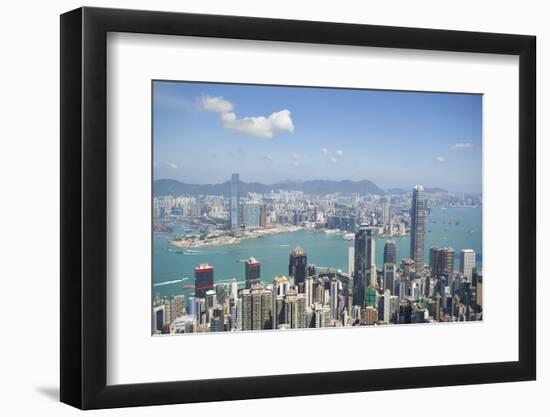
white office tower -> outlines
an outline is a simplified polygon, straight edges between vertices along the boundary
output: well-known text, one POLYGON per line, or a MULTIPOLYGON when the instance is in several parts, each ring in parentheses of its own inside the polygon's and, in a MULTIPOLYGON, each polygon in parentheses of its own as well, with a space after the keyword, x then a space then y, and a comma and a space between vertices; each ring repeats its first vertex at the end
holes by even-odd
POLYGON ((236 278, 233 278, 230 285, 230 291, 231 297, 235 300, 239 299, 238 298, 238 284, 236 278))
POLYGON ((350 277, 353 276, 354 272, 355 248, 352 246, 351 245, 348 249, 348 274, 350 277))
POLYGON ((337 279, 333 279, 330 284, 330 313, 331 319, 335 320, 338 319, 338 281, 337 279))
POLYGON ((474 250, 470 249, 463 249, 460 253, 460 272, 469 282, 472 278, 473 270, 475 267, 476 255, 474 250))
POLYGON ((373 288, 376 288, 377 286, 377 272, 375 264, 373 263, 371 266, 369 273, 369 286, 373 288))
POLYGON ((386 289, 383 294, 384 322, 387 324, 389 324, 391 320, 392 309, 391 306, 391 291, 388 289, 386 289))
POLYGON ((304 282, 304 290, 306 301, 306 307, 311 309, 311 305, 313 304, 313 278, 311 277, 306 277, 305 281, 304 282))

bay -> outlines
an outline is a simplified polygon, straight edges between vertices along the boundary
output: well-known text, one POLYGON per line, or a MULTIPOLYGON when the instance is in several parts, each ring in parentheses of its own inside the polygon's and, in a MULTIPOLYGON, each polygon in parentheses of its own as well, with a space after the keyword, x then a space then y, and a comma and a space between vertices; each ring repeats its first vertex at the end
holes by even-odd
MULTIPOLYGON (((234 277, 239 281, 244 281, 244 261, 252 256, 260 261, 262 281, 266 284, 271 282, 276 275, 288 275, 288 263, 290 251, 297 246, 303 247, 307 253, 308 263, 321 267, 336 268, 348 272, 348 248, 353 245, 353 240, 347 242, 339 235, 308 231, 297 231, 244 240, 236 244, 182 250, 170 244, 169 240, 172 236, 166 233, 153 233, 153 266, 152 295, 160 297, 183 294, 187 296, 193 294, 193 289, 184 289, 182 285, 194 285, 194 268, 201 263, 210 263, 214 268, 214 282, 227 282, 234 277)), ((477 266, 481 269, 482 257, 482 208, 435 208, 427 219, 425 245, 425 263, 429 258, 429 250, 430 246, 451 247, 455 249, 455 265, 458 266, 458 255, 461 249, 475 249, 477 266)), ((409 255, 410 235, 393 238, 396 244, 398 262, 409 255)), ((376 265, 380 270, 383 260, 383 249, 387 238, 377 237, 376 242, 376 265)))

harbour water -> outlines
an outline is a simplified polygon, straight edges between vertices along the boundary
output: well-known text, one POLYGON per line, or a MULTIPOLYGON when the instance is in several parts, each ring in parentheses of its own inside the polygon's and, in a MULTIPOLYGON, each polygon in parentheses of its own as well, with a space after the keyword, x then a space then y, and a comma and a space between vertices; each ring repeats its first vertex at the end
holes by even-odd
MULTIPOLYGON (((227 282, 234 277, 240 282, 244 280, 244 261, 252 256, 261 261, 261 275, 264 283, 270 283, 275 275, 288 275, 288 262, 289 252, 296 246, 302 246, 307 253, 308 263, 321 267, 332 267, 348 272, 348 248, 354 244, 353 240, 345 241, 340 234, 329 234, 322 232, 299 231, 276 234, 260 238, 246 239, 236 244, 215 246, 193 249, 180 249, 170 244, 169 239, 173 236, 167 233, 154 233, 152 295, 160 297, 183 294, 187 296, 193 293, 193 289, 184 289, 183 285, 194 285, 194 267, 202 263, 210 263, 214 268, 214 282, 227 282)), ((438 208, 432 210, 426 222, 425 253, 425 263, 429 258, 429 250, 430 246, 451 247, 455 249, 455 266, 458 266, 458 254, 461 249, 474 249, 477 255, 476 259, 478 268, 482 265, 482 208, 438 208)), ((398 264, 402 258, 409 257, 410 236, 393 237, 396 244, 398 264)), ((378 269, 382 267, 383 249, 386 238, 380 237, 376 239, 376 262, 378 269)))

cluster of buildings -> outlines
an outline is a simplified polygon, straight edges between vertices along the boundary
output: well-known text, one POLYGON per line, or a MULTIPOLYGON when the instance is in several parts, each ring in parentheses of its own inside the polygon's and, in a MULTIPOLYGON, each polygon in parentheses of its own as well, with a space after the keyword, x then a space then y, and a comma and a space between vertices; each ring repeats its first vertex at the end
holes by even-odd
MULTIPOLYGON (((429 251, 429 264, 425 263, 426 201, 422 185, 413 189, 410 210, 410 256, 399 261, 395 243, 390 238, 385 242, 383 250, 383 265, 376 265, 376 239, 380 231, 379 221, 363 222, 354 229, 354 244, 348 248, 348 271, 317 267, 307 261, 307 252, 298 246, 289 253, 288 274, 274 277, 261 277, 261 261, 251 257, 244 264, 245 287, 240 289, 236 277, 229 282, 215 282, 215 265, 202 264, 195 267, 195 293, 190 297, 178 296, 155 300, 153 304, 152 324, 153 334, 296 329, 329 327, 468 321, 482 320, 482 272, 476 269, 476 253, 471 249, 462 249, 459 253, 459 267, 455 268, 455 252, 453 248, 432 247, 429 251)), ((232 226, 239 227, 239 217, 238 176, 235 180, 236 194, 232 192, 230 208, 232 226)), ((382 225, 392 223, 388 199, 380 213, 382 225)), ((243 210, 245 222, 247 214, 256 216, 262 213, 256 207, 243 210)))
MULTIPOLYGON (((154 197, 153 202, 153 214, 156 230, 163 231, 166 224, 175 219, 180 219, 197 224, 202 231, 237 235, 241 232, 287 225, 302 226, 313 229, 331 229, 354 234, 361 222, 377 227, 376 232, 383 235, 405 235, 412 225, 413 219, 410 209, 410 195, 405 192, 391 192, 381 195, 351 193, 307 194, 301 191, 291 190, 272 190, 263 194, 242 192, 238 173, 231 175, 229 195, 191 195, 154 197)), ((430 207, 444 206, 449 207, 481 204, 480 197, 431 190, 423 197, 428 200, 430 207)))

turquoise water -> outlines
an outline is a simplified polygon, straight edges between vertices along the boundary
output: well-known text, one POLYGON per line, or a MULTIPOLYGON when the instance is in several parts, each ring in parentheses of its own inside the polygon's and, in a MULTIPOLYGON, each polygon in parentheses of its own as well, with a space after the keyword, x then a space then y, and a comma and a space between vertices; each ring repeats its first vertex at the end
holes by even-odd
MULTIPOLYGON (((244 265, 242 261, 254 255, 261 263, 261 275, 265 283, 270 283, 275 275, 288 275, 288 261, 289 253, 295 246, 301 246, 306 250, 309 263, 322 267, 339 268, 347 273, 348 267, 348 247, 353 246, 353 241, 344 241, 341 236, 319 232, 300 231, 296 232, 277 234, 261 238, 243 240, 239 244, 216 246, 186 250, 180 250, 168 242, 170 235, 165 233, 155 233, 153 239, 154 248, 153 269, 153 296, 166 296, 180 294, 190 295, 194 290, 181 288, 185 284, 194 284, 194 266, 206 262, 214 266, 214 280, 220 282, 236 277, 238 281, 244 281, 244 265), (184 276, 189 279, 181 281, 184 276)), ((482 251, 482 208, 454 208, 452 209, 433 209, 426 223, 425 263, 429 258, 429 247, 434 246, 453 246, 457 255, 461 249, 467 248, 476 250, 478 267, 481 267, 482 251)), ((410 241, 409 236, 394 238, 396 245, 398 262, 403 258, 408 257, 410 241)), ((376 247, 376 264, 381 269, 385 238, 377 238, 376 247)), ((454 264, 459 265, 457 256, 454 264)))

